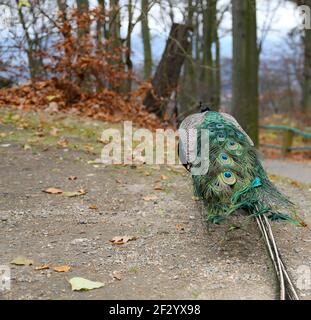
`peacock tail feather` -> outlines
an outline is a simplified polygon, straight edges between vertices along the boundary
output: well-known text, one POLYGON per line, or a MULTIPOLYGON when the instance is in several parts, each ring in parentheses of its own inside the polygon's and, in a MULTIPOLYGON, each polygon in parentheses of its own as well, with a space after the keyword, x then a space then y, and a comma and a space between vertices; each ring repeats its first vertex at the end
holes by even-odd
MULTIPOLYGON (((194 195, 203 201, 206 209, 206 220, 214 223, 218 223, 227 218, 232 214, 241 209, 245 210, 250 217, 255 217, 263 214, 272 220, 285 220, 298 225, 300 224, 299 220, 296 216, 294 204, 281 193, 277 189, 269 179, 259 160, 258 153, 251 140, 238 124, 235 119, 228 115, 223 113, 213 112, 205 112, 194 117, 195 121, 185 121, 181 128, 195 128, 197 133, 196 140, 196 160, 190 163, 190 171, 200 168, 201 151, 202 132, 208 132, 209 140, 209 148, 208 152, 209 164, 207 173, 192 176, 194 191, 194 195)), ((181 139, 180 143, 184 146, 182 153, 190 146, 185 147, 186 143, 181 139)))

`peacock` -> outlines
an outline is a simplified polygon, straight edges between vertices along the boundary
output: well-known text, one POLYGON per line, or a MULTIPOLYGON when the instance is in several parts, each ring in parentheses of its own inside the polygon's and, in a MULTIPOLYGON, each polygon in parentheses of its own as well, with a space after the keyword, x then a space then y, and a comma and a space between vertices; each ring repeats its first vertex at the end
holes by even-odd
POLYGON ((253 217, 257 222, 260 230, 264 236, 280 282, 281 292, 281 299, 288 297, 294 299, 298 298, 276 246, 268 219, 275 221, 287 221, 296 225, 304 225, 296 214, 294 204, 284 195, 280 192, 270 180, 259 159, 259 155, 251 139, 239 124, 234 117, 226 113, 212 111, 207 107, 203 107, 200 113, 192 114, 182 121, 179 130, 179 155, 181 162, 191 174, 193 184, 194 196, 203 201, 205 210, 204 217, 207 222, 218 224, 227 219, 233 214, 241 211, 246 213, 248 219, 253 217))

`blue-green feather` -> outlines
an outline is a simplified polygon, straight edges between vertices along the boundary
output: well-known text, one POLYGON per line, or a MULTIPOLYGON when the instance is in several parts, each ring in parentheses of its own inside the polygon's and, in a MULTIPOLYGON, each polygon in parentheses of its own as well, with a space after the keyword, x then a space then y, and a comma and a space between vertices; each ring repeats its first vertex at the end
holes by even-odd
POLYGON ((207 112, 202 123, 197 126, 197 154, 199 159, 201 156, 201 130, 208 130, 209 134, 209 169, 206 175, 192 175, 195 196, 201 198, 204 202, 206 209, 206 219, 211 222, 218 223, 226 218, 233 213, 240 209, 246 210, 250 216, 265 214, 273 220, 287 220, 298 224, 297 220, 287 214, 279 212, 279 208, 285 208, 285 212, 294 211, 293 203, 279 192, 269 179, 260 162, 255 147, 251 145, 247 136, 233 123, 217 112, 207 112))

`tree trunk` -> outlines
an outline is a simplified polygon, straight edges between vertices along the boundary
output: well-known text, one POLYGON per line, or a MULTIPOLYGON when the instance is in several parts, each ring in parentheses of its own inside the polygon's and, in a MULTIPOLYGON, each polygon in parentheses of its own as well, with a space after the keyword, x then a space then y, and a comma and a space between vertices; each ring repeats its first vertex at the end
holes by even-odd
POLYGON ((40 71, 42 66, 40 65, 40 61, 36 58, 34 48, 34 42, 29 32, 24 15, 23 10, 23 6, 19 6, 19 0, 16 0, 16 4, 18 9, 18 14, 19 18, 23 31, 24 32, 27 44, 26 52, 27 56, 28 64, 30 75, 32 81, 36 79, 40 74, 40 71))
POLYGON ((143 103, 150 112, 153 112, 161 118, 164 119, 166 111, 166 107, 174 90, 177 90, 177 87, 181 69, 184 62, 187 51, 190 44, 189 26, 174 23, 170 32, 166 47, 156 71, 155 75, 152 81, 152 90, 149 91, 146 96, 143 103))
POLYGON ((120 16, 120 7, 119 0, 110 0, 110 10, 109 29, 109 35, 112 39, 113 43, 112 44, 112 49, 117 48, 121 46, 120 31, 121 27, 120 16))
MULTIPOLYGON (((310 112, 311 110, 311 29, 305 29, 304 40, 304 63, 303 84, 303 92, 302 107, 302 111, 305 112, 310 112)), ((311 0, 306 0, 305 3, 307 5, 311 8, 311 0)))
POLYGON ((141 11, 142 15, 141 24, 142 36, 144 52, 144 79, 148 79, 151 77, 152 69, 152 54, 150 36, 150 32, 148 19, 149 5, 149 1, 147 0, 142 0, 141 3, 141 11))
MULTIPOLYGON (((193 35, 188 48, 187 55, 184 66, 183 71, 182 79, 181 88, 179 95, 179 111, 178 109, 179 114, 185 116, 193 110, 190 110, 193 104, 197 103, 196 98, 196 83, 194 65, 193 51, 194 35, 193 35)), ((194 31, 194 16, 196 7, 194 0, 188 0, 187 9, 187 25, 194 31)))
POLYGON ((133 7, 132 0, 128 0, 128 26, 127 30, 126 47, 127 51, 126 52, 126 62, 127 72, 128 72, 130 76, 126 81, 124 91, 126 92, 130 92, 131 90, 132 84, 132 80, 131 75, 133 68, 133 64, 131 58, 132 43, 131 39, 133 28, 133 7))
POLYGON ((215 76, 214 74, 215 79, 214 88, 214 93, 215 105, 214 109, 218 111, 220 107, 221 101, 221 63, 220 58, 221 60, 220 53, 220 43, 218 35, 218 31, 216 27, 215 32, 215 39, 216 55, 214 64, 214 68, 215 76))
POLYGON ((258 146, 258 123, 259 119, 258 110, 258 73, 259 55, 257 43, 256 12, 256 0, 232 0, 233 32, 233 61, 232 80, 233 84, 232 93, 232 113, 254 142, 258 146))
POLYGON ((67 21, 67 14, 66 16, 67 9, 67 5, 66 0, 57 0, 57 3, 59 11, 63 14, 62 15, 63 23, 66 19, 67 21))
POLYGON ((203 10, 203 67, 201 75, 201 81, 204 85, 204 88, 201 97, 204 103, 207 103, 212 109, 216 109, 215 86, 215 71, 214 67, 212 49, 215 38, 215 31, 217 23, 216 16, 216 10, 217 0, 208 0, 204 1, 202 0, 201 2, 203 10))
MULTIPOLYGON (((79 19, 78 22, 78 38, 80 38, 84 35, 90 32, 89 31, 90 26, 88 21, 85 21, 83 18, 83 21, 79 19)), ((88 0, 76 0, 78 11, 81 19, 82 14, 89 11, 89 4, 88 0)))

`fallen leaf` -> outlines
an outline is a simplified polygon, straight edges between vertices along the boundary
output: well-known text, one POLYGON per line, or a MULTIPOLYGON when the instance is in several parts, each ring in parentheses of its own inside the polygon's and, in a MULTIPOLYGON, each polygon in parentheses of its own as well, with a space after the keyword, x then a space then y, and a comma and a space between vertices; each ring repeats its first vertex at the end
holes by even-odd
POLYGON ((16 121, 21 119, 21 115, 19 114, 14 114, 16 115, 12 116, 12 120, 16 121))
POLYGON ((167 176, 163 175, 161 175, 161 180, 167 180, 169 178, 167 176))
POLYGON ((154 201, 158 199, 158 197, 154 195, 146 195, 148 196, 144 196, 143 199, 145 201, 154 201))
POLYGON ((68 272, 71 268, 71 267, 67 265, 62 265, 64 266, 56 266, 52 268, 54 271, 59 272, 68 272))
POLYGON ((67 139, 63 138, 61 138, 61 139, 57 141, 57 143, 58 145, 63 147, 67 147, 69 143, 67 139))
POLYGON ((68 179, 72 181, 75 180, 77 180, 77 177, 75 176, 69 176, 68 179))
POLYGON ((89 209, 92 209, 97 210, 98 208, 96 204, 91 204, 90 206, 89 204, 89 209))
POLYGON ((39 137, 43 137, 44 136, 44 132, 40 131, 36 131, 38 132, 35 132, 35 135, 39 137))
POLYGON ((299 182, 298 182, 295 180, 291 180, 290 183, 292 186, 299 187, 299 182))
POLYGON ((200 199, 200 197, 192 196, 192 200, 197 201, 201 200, 200 199))
POLYGON ((74 197, 84 195, 86 194, 86 190, 82 189, 79 189, 81 190, 70 192, 72 191, 69 191, 63 192, 63 195, 69 197, 74 197))
POLYGON ((154 190, 161 191, 159 190, 164 190, 164 189, 161 183, 156 183, 154 186, 154 190))
POLYGON ((63 190, 56 188, 52 187, 45 190, 43 190, 43 192, 51 194, 62 194, 63 192, 63 190))
POLYGON ((127 242, 136 240, 137 238, 133 236, 117 236, 113 238, 114 239, 109 240, 112 244, 119 245, 121 245, 127 243, 127 242))
POLYGON ((78 277, 74 277, 69 280, 70 285, 71 283, 72 291, 89 290, 90 290, 103 287, 104 285, 104 283, 99 282, 95 282, 84 278, 78 277))
POLYGON ((33 260, 27 258, 23 256, 19 256, 15 258, 9 263, 16 265, 26 265, 28 266, 33 264, 33 260))
POLYGON ((117 271, 113 271, 112 275, 113 279, 120 280, 118 281, 122 280, 122 276, 123 276, 121 272, 117 271))
POLYGON ((116 179, 116 182, 119 184, 123 184, 122 180, 120 179, 116 179))
POLYGON ((97 158, 99 159, 91 160, 89 160, 88 159, 87 164, 104 164, 104 163, 101 159, 97 158))
POLYGON ((142 173, 146 176, 150 176, 150 172, 146 171, 145 171, 142 173))
POLYGON ((35 270, 45 270, 50 268, 49 265, 45 264, 42 265, 37 267, 36 266, 35 270))
POLYGON ((88 144, 86 145, 84 145, 84 150, 89 153, 94 154, 94 147, 88 144))
POLYGON ((50 135, 55 136, 57 136, 60 131, 61 130, 55 127, 53 127, 50 131, 50 135))
POLYGON ((24 150, 30 150, 31 148, 32 147, 28 144, 25 144, 23 147, 24 150))
POLYGON ((175 226, 178 231, 183 231, 185 229, 183 224, 177 223, 179 224, 175 224, 177 225, 175 226))
POLYGON ((50 102, 54 100, 57 96, 50 95, 45 98, 50 102))

